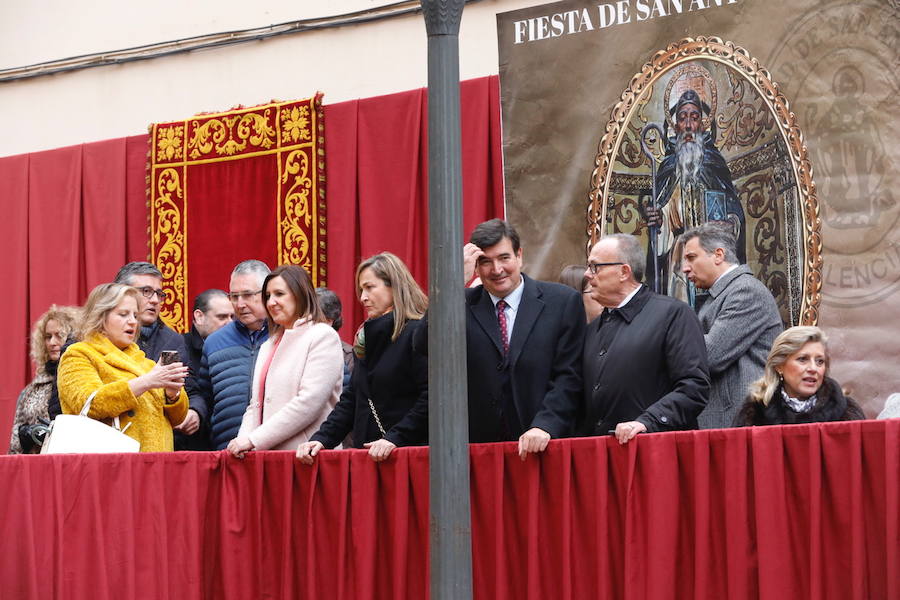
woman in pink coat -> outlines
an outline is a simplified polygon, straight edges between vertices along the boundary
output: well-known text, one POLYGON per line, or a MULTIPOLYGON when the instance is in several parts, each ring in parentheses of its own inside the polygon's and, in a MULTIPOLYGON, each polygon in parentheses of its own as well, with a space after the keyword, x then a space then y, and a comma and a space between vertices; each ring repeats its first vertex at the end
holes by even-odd
POLYGON ((343 353, 339 337, 333 328, 327 324, 318 304, 314 287, 306 270, 294 265, 286 265, 277 268, 266 278, 262 287, 270 334, 269 338, 262 346, 256 361, 250 400, 237 436, 226 447, 235 457, 242 458, 250 450, 294 450, 317 431, 337 402, 340 395, 343 371, 343 353))

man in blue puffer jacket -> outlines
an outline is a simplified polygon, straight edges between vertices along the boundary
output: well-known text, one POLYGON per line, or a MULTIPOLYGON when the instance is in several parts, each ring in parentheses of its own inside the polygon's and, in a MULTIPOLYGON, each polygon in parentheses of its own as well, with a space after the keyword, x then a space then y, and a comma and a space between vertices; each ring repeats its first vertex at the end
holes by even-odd
POLYGON ((212 409, 210 420, 211 448, 222 451, 237 434, 245 411, 250 399, 254 365, 259 349, 268 337, 265 306, 262 300, 262 283, 271 270, 262 261, 249 260, 239 263, 232 271, 229 296, 235 311, 235 319, 205 339, 198 382, 212 409))

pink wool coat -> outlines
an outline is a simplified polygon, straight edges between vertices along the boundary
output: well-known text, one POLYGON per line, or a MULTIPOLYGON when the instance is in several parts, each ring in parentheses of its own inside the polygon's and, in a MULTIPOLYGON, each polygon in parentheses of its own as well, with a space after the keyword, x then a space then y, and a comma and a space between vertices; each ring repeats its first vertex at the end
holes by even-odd
POLYGON ((337 333, 326 323, 311 323, 305 319, 299 319, 293 329, 283 330, 283 337, 272 359, 266 380, 264 397, 262 401, 263 421, 260 425, 260 409, 259 384, 262 370, 273 350, 275 339, 270 337, 261 348, 255 364, 251 400, 245 412, 238 436, 248 436, 256 450, 295 450, 315 433, 337 403, 342 389, 343 355, 341 343, 337 333))

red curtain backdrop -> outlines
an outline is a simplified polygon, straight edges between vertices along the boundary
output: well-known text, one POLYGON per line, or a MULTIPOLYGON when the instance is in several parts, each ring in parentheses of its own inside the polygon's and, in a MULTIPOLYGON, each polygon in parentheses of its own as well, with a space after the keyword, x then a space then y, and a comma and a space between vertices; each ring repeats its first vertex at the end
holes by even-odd
MULTIPOLYGON (((0 310, 6 317, 6 333, 0 342, 0 432, 11 426, 17 395, 32 375, 27 351, 30 326, 52 304, 81 304, 94 285, 111 280, 120 266, 130 260, 148 260, 148 220, 146 186, 147 135, 143 135, 0 159, 0 180, 4 185, 4 213, 0 223, 0 243, 5 255, 0 271, 9 288, 0 298, 0 310)), ((346 316, 341 336, 349 342, 362 318, 353 279, 359 260, 381 251, 392 251, 406 261, 421 285, 427 286, 427 184, 426 89, 325 106, 328 264, 328 284, 342 299, 346 316)), ((465 233, 479 222, 503 214, 503 199, 498 78, 494 76, 462 82, 461 89, 465 233)), ((227 289, 230 269, 208 284, 227 289)), ((242 258, 253 258, 257 249, 249 246, 242 258)), ((233 206, 224 208, 237 219, 241 215, 233 206)), ((0 436, 0 449, 6 451, 8 438, 0 436)))
MULTIPOLYGON (((545 454, 521 462, 512 443, 471 447, 473 561, 476 600, 517 600, 606 598, 626 600, 743 599, 882 600, 900 598, 900 420, 645 435, 623 448, 610 437, 553 441, 545 454)), ((118 598, 245 598, 424 599, 428 597, 428 448, 398 449, 389 461, 376 466, 363 451, 322 452, 315 467, 302 466, 287 452, 250 453, 243 462, 223 453, 0 457, 0 478, 7 492, 0 496, 0 575, 4 597, 21 599, 60 598, 99 600, 118 598)))
MULTIPOLYGON (((427 148, 427 89, 329 105, 325 109, 328 210, 328 251, 329 285, 342 299, 345 314, 351 315, 340 334, 349 342, 363 318, 363 311, 356 300, 355 269, 361 260, 382 251, 391 251, 404 260, 417 280, 427 292, 428 259, 427 148)), ((464 236, 481 221, 503 216, 503 182, 498 78, 489 77, 461 82, 464 236)))
POLYGON ((6 451, 17 397, 32 373, 28 351, 31 324, 52 304, 75 305, 83 302, 89 290, 99 283, 111 280, 122 263, 147 258, 147 225, 145 168, 148 136, 143 135, 0 159, 0 180, 3 184, 3 214, 0 218, 0 245, 5 259, 0 262, 0 276, 9 288, 0 297, 0 311, 4 316, 4 333, 0 349, 0 425, 3 435, 0 448, 6 451))

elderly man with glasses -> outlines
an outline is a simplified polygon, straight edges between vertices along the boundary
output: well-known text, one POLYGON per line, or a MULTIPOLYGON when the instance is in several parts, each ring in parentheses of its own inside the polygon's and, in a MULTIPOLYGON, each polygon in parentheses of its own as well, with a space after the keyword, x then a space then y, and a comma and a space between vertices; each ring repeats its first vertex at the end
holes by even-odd
POLYGON ((707 402, 709 379, 706 348, 700 323, 690 306, 683 301, 657 294, 642 284, 646 255, 636 237, 623 234, 606 235, 592 247, 586 272, 592 295, 605 309, 588 325, 583 354, 585 416, 577 431, 584 436, 614 434, 620 443, 625 444, 640 433, 697 428, 697 417, 707 402))
POLYGON ((250 399, 254 364, 260 348, 268 338, 267 315, 262 298, 262 285, 270 270, 266 264, 258 260, 249 260, 239 263, 232 271, 228 296, 234 308, 234 320, 209 335, 204 342, 198 381, 211 406, 210 429, 211 447, 215 450, 224 449, 230 440, 236 438, 245 411, 250 399))
MULTIPOLYGON (((162 351, 177 351, 180 362, 187 364, 188 356, 183 336, 166 325, 160 318, 160 309, 167 296, 167 292, 163 288, 163 275, 156 266, 147 262, 131 262, 121 267, 113 282, 132 286, 138 290, 138 318, 140 329, 136 342, 147 358, 158 362, 162 351)), ((206 401, 199 388, 193 373, 185 381, 185 387, 189 400, 189 410, 183 422, 174 428, 175 434, 174 445, 176 450, 195 449, 206 444, 199 438, 202 424, 208 413, 206 401)))

